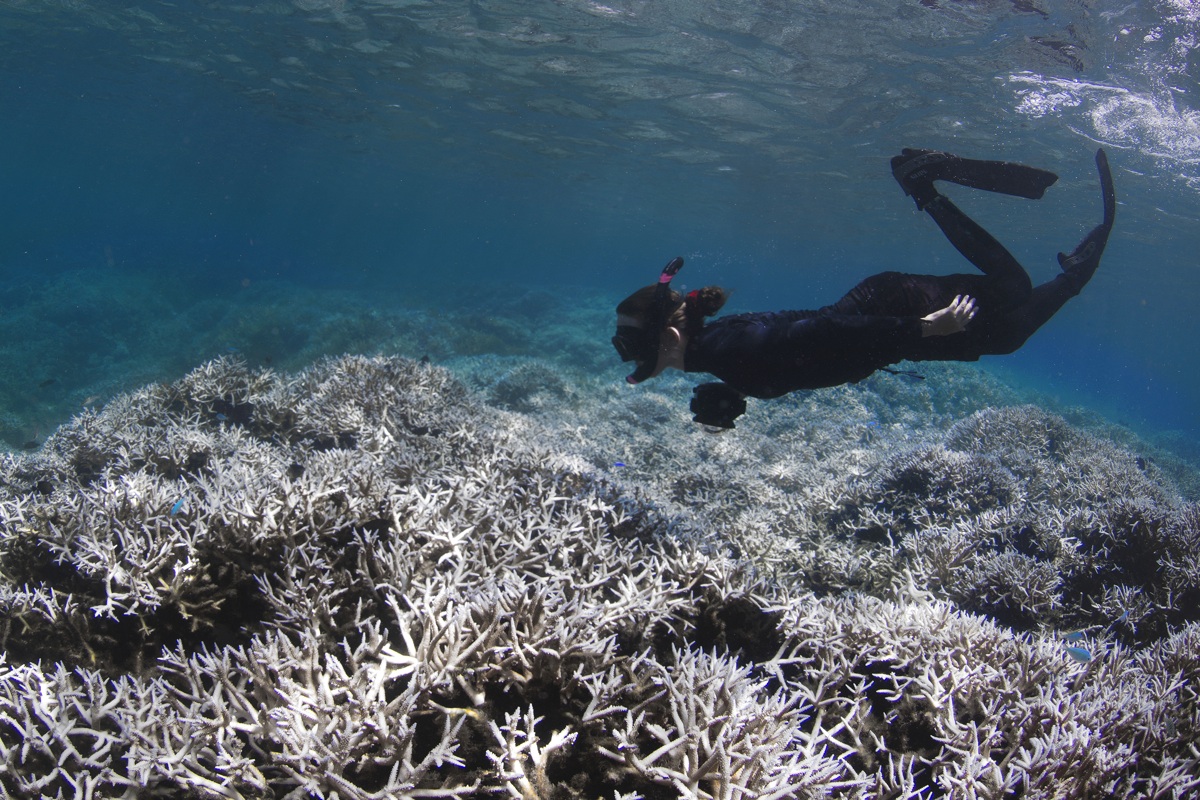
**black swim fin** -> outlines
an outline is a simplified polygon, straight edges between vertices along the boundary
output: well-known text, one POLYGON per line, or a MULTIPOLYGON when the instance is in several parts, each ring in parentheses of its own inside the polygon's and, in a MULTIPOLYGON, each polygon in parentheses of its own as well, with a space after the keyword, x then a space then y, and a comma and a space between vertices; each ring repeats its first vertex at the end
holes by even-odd
POLYGON ((1071 278, 1076 294, 1090 280, 1098 266, 1112 229, 1115 218, 1115 190, 1106 155, 1103 149, 1098 149, 1095 157, 1101 183, 1103 207, 1103 222, 1089 232, 1071 254, 1059 253, 1058 260, 1063 272, 1071 278))
POLYGON ((1000 161, 968 159, 939 151, 904 148, 900 156, 894 157, 891 162, 893 174, 907 194, 912 195, 923 208, 920 197, 928 193, 928 189, 933 181, 942 180, 973 188, 1032 199, 1040 199, 1046 190, 1058 180, 1058 176, 1051 172, 1021 164, 1000 161))

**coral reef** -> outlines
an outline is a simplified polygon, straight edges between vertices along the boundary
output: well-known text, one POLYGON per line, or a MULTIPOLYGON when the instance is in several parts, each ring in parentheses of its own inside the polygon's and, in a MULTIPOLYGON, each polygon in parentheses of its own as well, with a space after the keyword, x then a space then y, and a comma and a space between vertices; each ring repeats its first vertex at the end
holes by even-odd
POLYGON ((228 356, 78 415, 35 451, 0 459, 0 785, 10 797, 400 798, 404 797, 633 798, 1181 796, 1200 787, 1200 625, 1183 599, 1196 589, 1197 513, 1156 464, 1031 406, 974 411, 947 429, 888 419, 870 388, 852 387, 762 406, 735 437, 701 434, 682 423, 673 380, 636 395, 535 362, 502 364, 474 392, 444 368, 394 356, 330 358, 292 375, 251 368, 228 356), (1078 626, 1069 641, 1089 658, 1073 657, 1058 626, 1078 626))
POLYGON ((572 452, 630 492, 643 491, 670 513, 685 516, 707 530, 719 530, 729 546, 777 579, 822 595, 858 591, 889 598, 911 578, 962 609, 983 613, 1020 632, 1093 627, 1132 645, 1147 644, 1200 617, 1200 513, 1193 469, 1123 432, 1118 442, 1109 426, 1086 430, 1034 405, 971 406, 961 398, 981 395, 984 403, 1015 398, 960 366, 940 365, 937 383, 918 384, 908 407, 895 392, 901 380, 893 376, 756 405, 733 436, 707 435, 688 423, 681 402, 690 389, 686 380, 665 377, 632 391, 573 375, 576 395, 595 406, 581 410, 580 402, 530 414, 547 422, 545 446, 572 452))
MULTIPOLYGON (((528 321, 557 312, 562 306, 541 292, 454 291, 453 303, 386 291, 356 292, 282 282, 213 287, 203 272, 157 269, 144 272, 79 270, 19 288, 0 286, 0 301, 10 301, 0 319, 0 443, 31 450, 70 416, 165 375, 175 376, 216 355, 235 353, 252 364, 296 371, 322 357, 344 353, 404 352, 439 360, 453 355, 526 354, 536 350, 528 321)), ((569 350, 580 352, 576 341, 569 350)))

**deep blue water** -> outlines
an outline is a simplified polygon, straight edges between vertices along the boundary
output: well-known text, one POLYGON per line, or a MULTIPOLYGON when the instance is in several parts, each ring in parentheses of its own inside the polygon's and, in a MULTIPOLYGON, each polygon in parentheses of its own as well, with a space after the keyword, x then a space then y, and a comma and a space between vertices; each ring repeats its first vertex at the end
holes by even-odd
POLYGON ((1200 7, 1186 2, 1113 3, 914 0, 850 3, 523 0, 519 2, 299 0, 246 4, 190 2, 91 5, 71 0, 10 0, 0 5, 0 314, 14 314, 31 288, 80 269, 137 280, 148 271, 187 277, 188 292, 213 292, 268 279, 319 287, 406 290, 480 282, 611 292, 614 304, 677 253, 689 258, 681 282, 731 285, 742 308, 817 307, 881 268, 951 273, 966 266, 891 180, 886 160, 902 146, 937 147, 979 157, 1009 158, 1056 170, 1062 180, 1038 203, 949 189, 953 198, 1004 241, 1039 282, 1056 274, 1055 252, 1072 248, 1101 215, 1092 151, 1105 145, 1114 168, 1119 204, 1116 230, 1097 278, 1017 355, 987 361, 1014 378, 1134 425, 1196 434, 1200 424, 1200 266, 1200 113, 1198 100, 1200 7))

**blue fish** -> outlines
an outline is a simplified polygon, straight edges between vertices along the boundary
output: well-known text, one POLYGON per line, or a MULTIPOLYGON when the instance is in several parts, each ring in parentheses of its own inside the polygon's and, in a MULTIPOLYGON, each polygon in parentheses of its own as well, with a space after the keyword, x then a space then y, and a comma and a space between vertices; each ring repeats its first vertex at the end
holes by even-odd
POLYGON ((1067 653, 1076 661, 1080 663, 1086 663, 1091 660, 1092 656, 1090 652, 1087 648, 1074 646, 1068 646, 1066 649, 1067 653))
POLYGON ((614 467, 621 468, 627 467, 625 466, 627 465, 623 462, 617 461, 619 462, 614 462, 614 467))
POLYGON ((1075 642, 1079 641, 1083 639, 1085 635, 1084 631, 1076 631, 1067 634, 1063 637, 1065 641, 1071 642, 1075 642))
POLYGON ((183 506, 184 506, 185 500, 184 498, 179 498, 174 504, 171 509, 170 514, 173 516, 179 513, 183 506))

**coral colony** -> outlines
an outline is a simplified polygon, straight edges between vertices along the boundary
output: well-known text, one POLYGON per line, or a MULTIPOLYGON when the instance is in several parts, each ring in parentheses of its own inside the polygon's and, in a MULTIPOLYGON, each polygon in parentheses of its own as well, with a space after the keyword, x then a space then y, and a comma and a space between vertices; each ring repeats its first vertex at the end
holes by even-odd
POLYGON ((153 385, 77 416, 34 451, 0 461, 0 785, 7 798, 416 798, 1185 797, 1200 789, 1200 520, 1194 476, 1145 448, 1082 429, 1032 405, 965 410, 942 428, 905 422, 946 412, 893 402, 887 392, 929 392, 889 380, 757 405, 735 436, 711 436, 679 423, 682 384, 582 392, 534 359, 499 370, 464 361, 458 379, 442 367, 396 357, 328 359, 292 376, 252 370, 232 355, 206 364, 172 385, 153 385))

